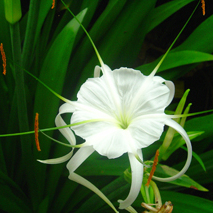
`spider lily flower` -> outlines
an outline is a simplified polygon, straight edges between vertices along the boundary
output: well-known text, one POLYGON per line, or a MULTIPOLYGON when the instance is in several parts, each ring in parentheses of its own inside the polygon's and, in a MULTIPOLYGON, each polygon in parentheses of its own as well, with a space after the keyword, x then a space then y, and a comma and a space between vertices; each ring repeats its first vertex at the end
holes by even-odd
POLYGON ((86 141, 71 159, 73 150, 68 154, 61 158, 43 161, 43 163, 60 163, 70 159, 67 165, 69 172, 69 179, 77 182, 87 187, 96 193, 110 205, 108 199, 92 184, 82 177, 76 174, 75 170, 96 150, 100 155, 105 156, 111 159, 117 158, 128 152, 132 175, 132 181, 129 194, 125 200, 119 200, 120 205, 119 208, 124 209, 130 207, 137 197, 141 187, 143 176, 143 158, 141 149, 147 147, 159 139, 166 125, 171 127, 181 134, 185 141, 188 149, 188 155, 186 163, 182 170, 175 176, 166 178, 162 178, 153 176, 153 179, 166 182, 174 180, 184 174, 190 165, 192 154, 192 150, 190 141, 184 129, 176 122, 171 119, 179 116, 175 115, 166 115, 164 112, 165 108, 169 105, 174 96, 174 85, 171 81, 167 81, 161 77, 154 76, 159 66, 148 76, 143 75, 140 71, 123 67, 112 71, 108 66, 102 63, 101 67, 96 66, 95 71, 95 78, 89 78, 81 87, 77 95, 77 102, 69 101, 60 107, 59 113, 56 117, 56 126, 62 126, 66 125, 61 116, 64 113, 73 113, 71 117, 71 124, 82 122, 81 125, 72 126, 71 128, 60 129, 61 132, 72 145, 75 145, 75 137, 71 130, 86 141), (101 70, 103 75, 99 77, 101 70))

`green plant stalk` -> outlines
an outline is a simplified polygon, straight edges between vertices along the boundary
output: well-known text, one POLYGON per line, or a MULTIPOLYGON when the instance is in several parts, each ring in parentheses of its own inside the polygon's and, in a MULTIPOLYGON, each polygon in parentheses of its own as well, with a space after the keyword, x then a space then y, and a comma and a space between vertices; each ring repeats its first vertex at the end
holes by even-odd
POLYGON ((24 42, 22 56, 22 67, 26 69, 28 69, 30 65, 29 65, 32 60, 30 59, 31 55, 30 53, 33 51, 34 45, 34 41, 36 29, 38 18, 40 2, 40 0, 31 0, 28 14, 28 18, 26 30, 24 42))
MULTIPOLYGON (((18 22, 14 24, 10 24, 10 30, 11 38, 12 50, 14 65, 14 73, 16 85, 15 88, 15 93, 17 101, 17 106, 19 125, 19 129, 21 132, 24 131, 28 131, 29 129, 29 125, 27 113, 26 97, 25 93, 24 74, 22 70, 19 65, 21 64, 21 46, 20 37, 19 24, 18 22)), ((29 187, 30 197, 31 195, 31 200, 33 200, 33 198, 37 199, 37 188, 35 180, 34 182, 33 167, 33 160, 31 151, 32 149, 32 143, 30 143, 30 139, 29 136, 21 136, 21 148, 22 152, 21 154, 22 158, 21 165, 23 165, 23 169, 25 169, 26 173, 26 180, 29 187)))
POLYGON ((156 205, 157 203, 157 207, 161 207, 162 206, 162 202, 160 193, 158 188, 155 182, 151 180, 150 183, 151 186, 154 192, 155 200, 156 205))

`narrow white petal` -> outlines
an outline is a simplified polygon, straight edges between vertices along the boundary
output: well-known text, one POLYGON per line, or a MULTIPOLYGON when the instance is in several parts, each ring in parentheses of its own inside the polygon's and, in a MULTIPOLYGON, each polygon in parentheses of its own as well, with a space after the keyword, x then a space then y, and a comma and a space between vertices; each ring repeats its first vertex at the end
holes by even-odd
POLYGON ((84 178, 80 176, 75 173, 70 173, 69 177, 68 177, 69 179, 78 183, 86 187, 95 193, 102 199, 117 213, 118 213, 118 212, 114 206, 106 196, 94 185, 90 182, 84 178))
MULTIPOLYGON (((134 202, 138 195, 140 191, 141 186, 143 177, 143 165, 140 163, 138 161, 132 153, 128 153, 131 167, 132 179, 131 188, 128 196, 124 201, 122 200, 118 200, 118 201, 120 204, 119 209, 124 209, 128 207, 134 202)), ((138 154, 141 159, 143 159, 141 150, 138 150, 138 154)))
MULTIPOLYGON (((75 109, 72 104, 71 106, 69 103, 66 103, 64 104, 59 108, 59 112, 55 119, 55 123, 57 127, 63 126, 67 125, 64 121, 61 116, 61 114, 68 113, 72 113, 75 109)), ((63 135, 69 142, 71 145, 75 145, 76 144, 76 140, 74 135, 70 128, 62 128, 64 129, 59 129, 59 130, 63 135)))
POLYGON ((88 147, 81 147, 75 154, 71 159, 67 165, 69 172, 70 173, 68 178, 71 180, 76 182, 86 187, 91 190, 95 193, 101 198, 116 212, 118 212, 117 211, 113 205, 105 195, 95 186, 90 182, 84 178, 80 176, 73 172, 92 154, 95 150, 90 146, 86 146, 88 147))
POLYGON ((101 69, 99 66, 96 66, 94 70, 94 78, 100 77, 100 73, 101 69))
POLYGON ((71 157, 73 153, 73 149, 72 151, 65 155, 61 157, 52 159, 42 160, 36 160, 39 162, 46 164, 58 164, 68 161, 71 157))
POLYGON ((91 146, 84 146, 86 147, 81 147, 74 155, 68 163, 67 166, 68 171, 69 169, 70 174, 74 172, 90 155, 95 151, 91 146))
POLYGON ((173 99, 174 97, 175 91, 175 87, 173 82, 169 81, 165 81, 166 86, 169 88, 170 92, 169 99, 168 97, 167 105, 169 105, 173 99))
POLYGON ((167 125, 171 127, 181 134, 181 135, 185 141, 187 146, 188 152, 187 160, 184 167, 183 168, 179 173, 171 177, 166 178, 162 178, 154 176, 152 178, 159 181, 163 182, 167 182, 172 181, 180 177, 186 172, 190 165, 192 157, 192 148, 190 140, 186 132, 185 131, 178 123, 171 119, 167 119, 166 121, 165 119, 165 125, 167 125))
POLYGON ((128 207, 124 209, 131 213, 137 213, 137 211, 131 206, 128 207))

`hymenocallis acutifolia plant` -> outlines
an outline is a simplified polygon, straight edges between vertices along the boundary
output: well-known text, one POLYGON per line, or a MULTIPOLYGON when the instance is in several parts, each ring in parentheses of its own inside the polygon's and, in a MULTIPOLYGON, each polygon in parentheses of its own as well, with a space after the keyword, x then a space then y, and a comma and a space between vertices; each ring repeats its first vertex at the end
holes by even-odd
POLYGON ((185 187, 207 192, 212 181, 209 177, 212 171, 210 157, 213 152, 210 148, 212 135, 211 114, 201 115, 210 111, 190 113, 191 104, 185 105, 189 90, 185 91, 178 103, 171 103, 175 95, 175 86, 173 80, 181 77, 201 62, 213 60, 212 32, 206 33, 213 23, 213 17, 203 18, 203 22, 196 28, 184 42, 175 48, 172 48, 184 29, 190 25, 190 20, 193 13, 205 13, 205 1, 176 0, 165 3, 161 1, 131 1, 127 0, 111 1, 71 1, 31 0, 27 12, 22 11, 20 1, 5 1, 0 6, 2 12, 0 17, 3 31, 0 35, 1 49, 3 64, 2 71, 5 75, 0 76, 2 96, 0 103, 2 107, 0 157, 1 196, 0 207, 5 212, 95 212, 164 212, 211 212, 212 201, 184 193, 177 192, 185 187), (177 11, 188 4, 200 9, 187 12, 190 17, 178 35, 174 40, 164 55, 150 63, 134 67, 146 35, 177 11), (200 144, 199 149, 195 150, 191 142, 200 144), (186 120, 186 116, 199 115, 199 117, 186 120), (35 138, 38 151, 34 144, 35 138), (204 178, 198 178, 198 173, 204 178), (187 148, 183 147, 186 142, 187 148))

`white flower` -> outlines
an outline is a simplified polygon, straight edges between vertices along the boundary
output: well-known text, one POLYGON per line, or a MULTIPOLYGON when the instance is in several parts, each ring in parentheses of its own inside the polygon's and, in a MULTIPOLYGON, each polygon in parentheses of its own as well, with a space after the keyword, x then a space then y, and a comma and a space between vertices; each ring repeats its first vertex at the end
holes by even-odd
MULTIPOLYGON (((168 178, 153 178, 162 181, 171 181, 184 174, 190 164, 192 152, 190 141, 185 131, 179 124, 172 120, 172 116, 166 115, 164 112, 165 108, 169 105, 174 96, 174 86, 171 81, 167 81, 160 77, 154 76, 156 70, 152 72, 149 76, 145 76, 139 71, 127 68, 123 68, 112 70, 106 65, 102 63, 102 68, 98 67, 95 68, 95 75, 98 77, 101 69, 103 73, 102 77, 91 78, 86 81, 81 87, 78 93, 76 102, 69 102, 62 105, 56 118, 56 125, 61 126, 66 125, 60 115, 64 113, 73 113, 71 120, 71 124, 75 123, 84 122, 71 128, 75 133, 86 141, 70 160, 67 166, 70 174, 69 178, 91 189, 111 205, 104 195, 93 185, 83 178, 73 172, 95 151, 104 156, 110 159, 119 157, 125 153, 128 153, 132 174, 132 182, 129 194, 124 201, 119 200, 120 205, 119 208, 124 209, 130 206, 137 197, 142 183, 143 175, 143 166, 141 163, 143 160, 141 149, 150 145, 159 139, 163 131, 165 125, 171 126, 181 134, 186 142, 188 149, 188 156, 186 164, 179 174, 168 178)), ((62 133, 71 144, 75 146, 75 138, 70 128, 60 129, 62 133)), ((61 159, 57 159, 58 162, 68 160, 72 154, 71 153, 61 159)), ((50 160, 42 162, 49 163, 54 162, 50 160)))

